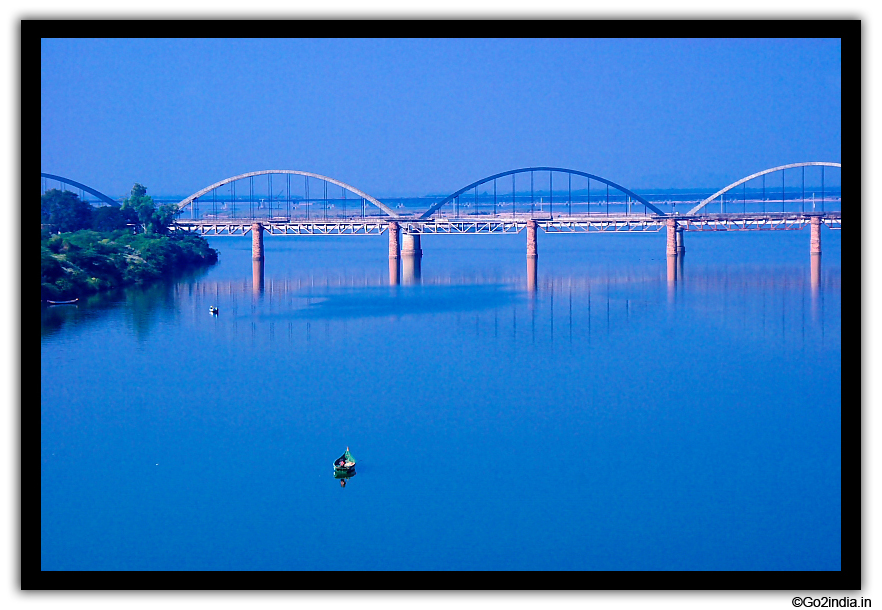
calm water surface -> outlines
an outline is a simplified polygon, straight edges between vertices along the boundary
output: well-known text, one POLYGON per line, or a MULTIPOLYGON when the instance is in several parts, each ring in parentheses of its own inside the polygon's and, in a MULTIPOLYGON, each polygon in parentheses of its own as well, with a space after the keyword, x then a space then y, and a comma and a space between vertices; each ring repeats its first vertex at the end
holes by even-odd
POLYGON ((161 285, 44 309, 41 331, 41 553, 43 570, 405 570, 487 569, 586 570, 840 570, 841 284, 840 232, 822 229, 823 259, 813 283, 807 231, 686 234, 687 251, 678 281, 668 281, 663 232, 644 235, 540 235, 536 283, 528 281, 524 235, 423 236, 422 275, 390 287, 387 237, 267 237, 263 284, 254 281, 249 238, 211 238, 222 260, 212 269, 161 285), (357 474, 343 490, 333 477, 332 462, 348 445, 358 461, 357 474))

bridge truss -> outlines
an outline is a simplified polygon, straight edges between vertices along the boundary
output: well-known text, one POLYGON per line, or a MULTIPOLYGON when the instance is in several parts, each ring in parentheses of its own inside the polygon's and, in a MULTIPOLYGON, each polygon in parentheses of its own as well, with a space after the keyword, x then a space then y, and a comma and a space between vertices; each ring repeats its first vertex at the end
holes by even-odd
POLYGON ((663 216, 657 215, 631 216, 530 217, 480 218, 439 218, 425 219, 400 217, 396 219, 300 220, 268 221, 264 219, 240 219, 226 222, 191 220, 179 220, 173 225, 174 230, 209 236, 249 234, 256 222, 269 235, 381 235, 387 231, 391 220, 396 222, 404 233, 423 234, 495 234, 520 233, 531 220, 546 233, 611 233, 656 232, 665 228, 668 219, 675 218, 678 226, 687 231, 745 231, 768 230, 799 230, 810 224, 812 216, 820 216, 822 223, 833 229, 841 229, 841 212, 827 212, 822 214, 798 213, 737 214, 732 213, 688 216, 663 216))
MULTIPOLYGON (((257 228, 271 235, 381 235, 389 230, 390 223, 396 223, 406 234, 494 234, 519 233, 532 224, 548 233, 579 233, 658 232, 672 219, 682 231, 802 230, 816 215, 829 229, 841 230, 841 210, 824 210, 824 167, 842 168, 840 163, 810 162, 779 166, 755 173, 729 185, 701 201, 686 214, 666 213, 629 189, 599 176, 569 169, 542 166, 516 169, 489 176, 463 187, 420 213, 403 214, 350 185, 324 175, 294 170, 262 170, 232 176, 201 189, 178 204, 179 212, 189 208, 191 219, 177 218, 170 229, 208 236, 245 235, 257 228), (806 211, 805 167, 819 166, 821 170, 821 210, 806 211), (766 205, 778 204, 766 199, 765 174, 782 172, 780 212, 766 211, 766 205), (783 170, 802 167, 801 198, 787 200, 783 170), (761 212, 747 206, 759 207, 755 200, 748 201, 745 192, 746 182, 763 177, 761 212), (266 179, 267 207, 263 215, 257 215, 264 199, 255 199, 254 178, 266 179), (496 182, 511 176, 510 210, 503 211, 504 204, 496 182), (724 194, 742 185, 741 211, 725 211, 725 204, 739 204, 738 199, 725 201, 724 194), (529 173, 530 183, 529 199, 516 189, 515 176, 529 173), (303 177, 305 198, 298 200, 291 188, 291 177, 303 177), (583 201, 573 189, 573 176, 588 179, 583 201), (248 180, 248 200, 236 197, 235 183, 248 180), (591 179, 606 186, 604 196, 592 200, 591 179), (548 190, 535 189, 534 176, 548 174, 548 190), (310 196, 310 178, 323 183, 322 196, 310 196), (566 199, 562 197, 560 180, 555 191, 555 174, 566 174, 566 199), (720 197, 720 213, 708 213, 706 206, 720 197), (341 188, 340 198, 328 197, 328 184, 341 188), (227 201, 218 197, 218 188, 229 185, 230 195, 227 201), (478 186, 493 184, 492 200, 487 193, 478 194, 478 186), (201 217, 198 210, 200 199, 212 214, 201 217), (623 193, 618 201, 609 195, 609 186, 623 193), (249 217, 236 217, 237 204, 243 213, 247 202, 249 217), (273 186, 273 175, 282 175, 285 184, 273 186), (347 203, 361 212, 361 216, 347 214, 347 203), (306 218, 291 215, 292 208, 305 210, 306 218), (460 197, 472 190, 471 203, 460 202, 460 197), (548 211, 542 212, 542 193, 547 194, 548 211), (573 209, 581 205, 589 209, 586 213, 573 213, 573 209), (632 213, 632 205, 645 207, 643 213, 632 213), (785 212, 787 201, 793 206, 800 201, 798 208, 785 212), (335 202, 341 204, 342 215, 335 209, 335 202), (376 209, 368 216, 367 203, 376 209), (358 197, 347 201, 346 192, 358 197), (597 212, 590 211, 590 205, 596 205, 597 212), (527 210, 517 212, 519 204, 527 210), (536 211, 536 196, 541 199, 536 211)), ((41 178, 58 180, 82 189, 113 205, 119 204, 100 192, 76 182, 56 175, 42 173, 41 178)))

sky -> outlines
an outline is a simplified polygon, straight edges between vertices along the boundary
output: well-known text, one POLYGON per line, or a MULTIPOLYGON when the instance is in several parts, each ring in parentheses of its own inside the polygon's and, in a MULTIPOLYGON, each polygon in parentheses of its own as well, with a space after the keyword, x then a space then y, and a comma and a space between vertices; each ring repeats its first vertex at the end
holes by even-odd
POLYGON ((800 161, 841 161, 841 42, 837 39, 228 39, 120 39, 43 39, 41 46, 41 171, 81 182, 113 197, 125 195, 137 181, 155 195, 187 195, 227 177, 264 169, 293 169, 331 176, 376 197, 446 195, 485 176, 525 166, 555 166, 593 173, 632 189, 719 188, 762 169, 800 161))

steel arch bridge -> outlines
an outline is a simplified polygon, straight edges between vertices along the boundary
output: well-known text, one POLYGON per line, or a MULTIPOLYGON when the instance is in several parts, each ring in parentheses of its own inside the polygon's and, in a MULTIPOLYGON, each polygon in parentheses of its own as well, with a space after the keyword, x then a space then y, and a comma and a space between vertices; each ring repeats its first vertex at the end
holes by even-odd
POLYGON ((206 187, 189 196, 177 204, 177 212, 179 213, 203 195, 224 185, 244 179, 259 176, 276 174, 281 175, 298 175, 310 178, 314 178, 339 186, 369 202, 393 218, 398 218, 399 214, 375 198, 348 184, 330 177, 310 172, 295 170, 260 170, 241 174, 224 179, 206 187))
POLYGON ((522 173, 542 171, 555 172, 580 176, 599 181, 620 191, 659 215, 665 215, 665 213, 642 197, 621 185, 599 176, 576 170, 556 167, 540 166, 515 169, 489 176, 474 182, 460 189, 433 205, 422 214, 418 219, 426 219, 443 206, 453 201, 462 194, 485 183, 496 180, 503 177, 522 173))
POLYGON ((97 197, 104 202, 115 207, 119 207, 121 203, 94 189, 76 181, 56 175, 41 172, 41 177, 59 181, 60 182, 76 187, 97 197))
POLYGON ((705 199, 700 201, 697 205, 687 212, 688 216, 696 215, 699 211, 718 197, 740 185, 760 176, 775 172, 793 168, 813 166, 832 167, 841 168, 841 163, 827 162, 805 162, 784 165, 775 167, 758 172, 745 177, 727 186, 705 199))

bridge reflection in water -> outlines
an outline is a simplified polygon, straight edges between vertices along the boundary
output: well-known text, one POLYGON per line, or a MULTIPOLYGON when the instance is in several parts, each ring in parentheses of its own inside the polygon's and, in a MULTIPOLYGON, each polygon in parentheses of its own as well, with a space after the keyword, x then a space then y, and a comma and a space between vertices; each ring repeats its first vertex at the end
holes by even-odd
POLYGON ((668 257, 663 273, 653 273, 652 269, 592 268, 590 273, 542 276, 538 257, 528 258, 523 275, 502 275, 478 272, 422 274, 419 262, 412 257, 390 258, 388 275, 376 272, 349 273, 291 272, 291 277, 266 280, 264 261, 252 261, 252 280, 199 280, 174 284, 175 299, 182 310, 192 312, 195 321, 210 304, 219 304, 222 312, 214 329, 218 332, 237 334, 247 327, 254 339, 261 334, 278 341, 277 324, 285 325, 289 339, 298 335, 309 341, 314 339, 313 324, 323 322, 327 334, 333 326, 356 318, 361 323, 395 322, 412 316, 455 314, 454 332, 468 332, 494 341, 508 335, 513 341, 527 332, 531 341, 564 342, 601 340, 618 332, 627 333, 634 322, 666 310, 668 323, 676 321, 679 310, 688 308, 693 316, 697 310, 706 323, 794 342, 803 350, 807 335, 814 333, 824 341, 824 294, 841 292, 841 273, 838 266, 824 275, 819 254, 811 255, 809 266, 791 265, 770 270, 762 266, 746 266, 733 269, 705 264, 689 268, 684 255, 668 257), (695 308, 703 299, 714 304, 695 308))
POLYGON ((132 316, 131 326, 146 339, 159 310, 175 312, 194 335, 208 333, 258 342, 320 342, 336 336, 346 341, 354 327, 390 327, 428 315, 443 322, 444 332, 470 334, 486 345, 525 340, 552 345, 577 345, 624 338, 656 325, 702 325, 784 342, 786 347, 800 350, 837 342, 840 325, 841 266, 823 266, 821 255, 812 255, 809 264, 723 266, 685 262, 683 256, 667 260, 667 266, 637 266, 593 265, 582 273, 550 271, 543 274, 538 259, 529 260, 520 273, 483 270, 423 272, 410 283, 394 284, 390 272, 378 269, 286 270, 288 277, 265 277, 265 263, 252 260, 253 278, 212 279, 211 273, 149 287, 127 289, 124 297, 96 295, 83 300, 82 307, 68 306, 43 308, 43 332, 50 332, 68 323, 90 323, 101 309, 132 316), (210 305, 220 306, 220 316, 208 316, 210 305), (832 295, 832 310, 825 304, 832 295))

